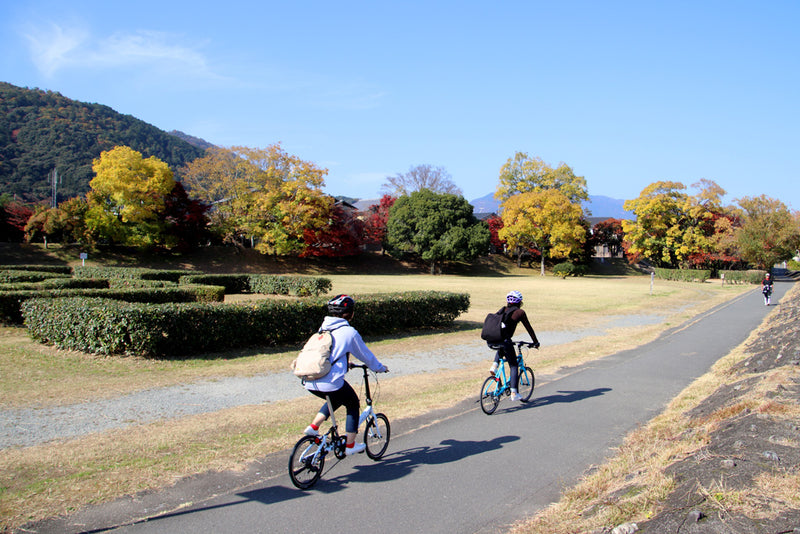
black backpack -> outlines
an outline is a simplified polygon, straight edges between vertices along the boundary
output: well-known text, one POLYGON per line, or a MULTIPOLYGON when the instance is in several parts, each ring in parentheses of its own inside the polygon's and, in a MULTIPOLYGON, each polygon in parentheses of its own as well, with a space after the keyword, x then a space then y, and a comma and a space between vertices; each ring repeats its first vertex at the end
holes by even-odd
POLYGON ((505 307, 497 312, 488 314, 485 318, 481 334, 481 338, 489 343, 501 343, 504 339, 504 333, 506 325, 506 317, 509 313, 505 307))

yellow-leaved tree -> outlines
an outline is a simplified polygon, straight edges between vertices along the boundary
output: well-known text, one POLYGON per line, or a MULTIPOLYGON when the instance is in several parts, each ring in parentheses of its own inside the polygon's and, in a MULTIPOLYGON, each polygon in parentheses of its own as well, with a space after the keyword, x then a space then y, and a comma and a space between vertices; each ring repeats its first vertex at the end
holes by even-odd
POLYGON ((160 216, 164 210, 165 199, 175 186, 172 172, 166 163, 155 157, 143 158, 142 154, 126 146, 118 146, 102 153, 93 163, 94 177, 89 183, 91 190, 87 195, 88 207, 86 215, 86 224, 89 231, 96 239, 101 239, 120 244, 137 246, 161 244, 164 236, 164 222, 160 216))
POLYGON ((330 222, 333 202, 322 190, 327 171, 288 153, 277 143, 266 148, 235 147, 209 149, 205 157, 196 159, 184 168, 184 182, 193 196, 214 206, 209 215, 214 229, 224 241, 236 242, 249 238, 259 252, 274 254, 299 254, 305 249, 304 232, 321 228, 330 222))
POLYGON ((561 163, 554 169, 541 159, 522 152, 518 152, 501 167, 498 186, 494 197, 501 201, 501 215, 503 226, 498 235, 516 255, 518 266, 525 251, 534 248, 541 253, 541 275, 544 276, 545 258, 567 258, 580 253, 587 236, 586 228, 581 223, 584 213, 580 202, 589 199, 585 177, 576 175, 568 165, 561 163))
MULTIPOLYGON (((586 238, 586 228, 581 224, 582 216, 582 209, 580 205, 571 201, 564 193, 557 189, 546 189, 517 194, 504 201, 502 210, 503 228, 498 231, 499 237, 504 240, 510 248, 519 250, 535 248, 541 252, 541 275, 544 275, 545 258, 567 258, 571 255, 579 253, 586 238)), ((521 263, 521 254, 518 254, 518 264, 521 263)))
POLYGON ((655 263, 658 267, 676 268, 686 263, 688 258, 717 250, 721 247, 721 233, 726 231, 725 227, 730 221, 719 221, 724 216, 730 216, 728 208, 722 208, 720 201, 725 191, 712 181, 702 180, 692 187, 700 188, 698 195, 692 196, 685 192, 686 186, 680 182, 660 181, 652 183, 642 190, 639 197, 624 203, 624 208, 636 214, 636 220, 623 220, 626 253, 631 261, 644 257, 655 263))

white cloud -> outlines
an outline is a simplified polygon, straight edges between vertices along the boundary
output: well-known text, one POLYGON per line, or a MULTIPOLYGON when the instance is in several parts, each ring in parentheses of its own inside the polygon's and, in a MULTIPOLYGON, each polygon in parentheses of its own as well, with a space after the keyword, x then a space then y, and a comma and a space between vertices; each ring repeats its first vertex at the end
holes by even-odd
POLYGON ((45 75, 51 77, 61 70, 70 69, 103 69, 134 66, 149 68, 167 68, 172 72, 188 73, 197 76, 213 76, 208 67, 205 57, 196 48, 182 44, 178 36, 161 32, 142 30, 132 33, 119 32, 105 38, 95 38, 86 31, 76 26, 67 27, 51 22, 47 28, 37 28, 27 32, 25 36, 29 43, 29 48, 33 63, 45 75))

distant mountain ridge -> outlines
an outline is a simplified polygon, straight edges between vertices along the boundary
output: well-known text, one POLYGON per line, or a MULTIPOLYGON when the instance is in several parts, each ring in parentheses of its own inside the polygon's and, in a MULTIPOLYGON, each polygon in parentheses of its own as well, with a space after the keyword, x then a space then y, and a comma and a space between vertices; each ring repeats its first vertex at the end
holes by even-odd
MULTIPOLYGON (((634 213, 624 210, 624 200, 616 199, 607 196, 597 195, 589 195, 589 202, 583 202, 582 206, 589 211, 592 217, 626 219, 635 219, 634 213)), ((494 193, 489 194, 471 201, 474 208, 475 213, 498 213, 500 203, 494 198, 494 193)))
POLYGON ((37 202, 51 198, 52 187, 47 175, 56 167, 60 181, 57 188, 58 201, 86 193, 89 189, 89 181, 93 178, 92 163, 104 151, 120 145, 128 146, 148 157, 154 156, 165 162, 176 172, 187 163, 205 154, 203 149, 130 115, 125 115, 101 104, 80 102, 64 97, 58 92, 18 87, 5 82, 0 82, 0 193, 9 193, 29 202, 37 202))

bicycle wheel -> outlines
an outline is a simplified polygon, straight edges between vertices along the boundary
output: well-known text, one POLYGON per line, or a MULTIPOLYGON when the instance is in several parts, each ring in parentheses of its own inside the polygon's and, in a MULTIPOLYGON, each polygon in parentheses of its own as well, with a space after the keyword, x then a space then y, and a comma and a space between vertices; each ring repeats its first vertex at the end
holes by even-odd
POLYGON ((480 404, 482 409, 487 415, 491 415, 496 410, 500 400, 500 391, 501 387, 500 382, 495 376, 489 376, 484 382, 481 388, 480 404))
POLYGON ((518 390, 523 402, 527 402, 532 395, 535 384, 535 378, 533 370, 529 367, 525 367, 519 369, 519 383, 518 390))
POLYGON ((290 477, 294 485, 300 489, 306 489, 312 486, 318 481, 321 476, 325 460, 324 454, 315 454, 320 450, 320 446, 317 440, 314 436, 304 436, 295 445, 290 456, 288 468, 290 477))
POLYGON ((391 432, 389 420, 383 413, 378 413, 367 422, 364 433, 364 442, 366 445, 366 453, 370 459, 376 460, 382 457, 388 446, 391 432))

